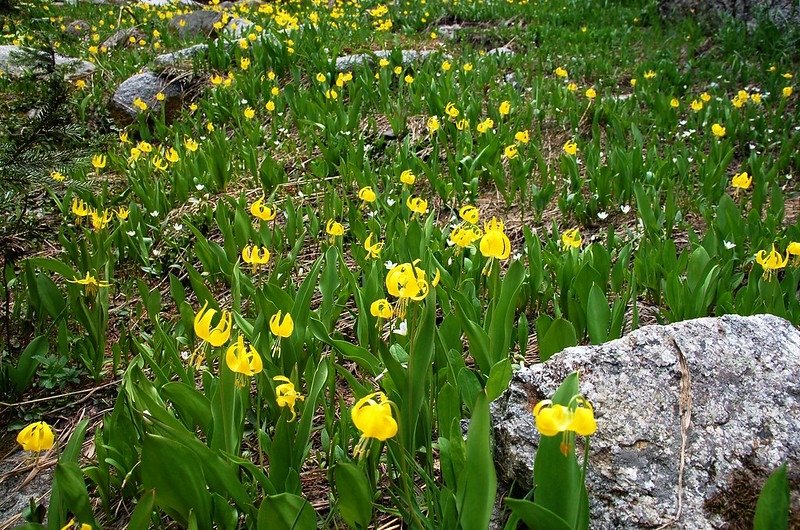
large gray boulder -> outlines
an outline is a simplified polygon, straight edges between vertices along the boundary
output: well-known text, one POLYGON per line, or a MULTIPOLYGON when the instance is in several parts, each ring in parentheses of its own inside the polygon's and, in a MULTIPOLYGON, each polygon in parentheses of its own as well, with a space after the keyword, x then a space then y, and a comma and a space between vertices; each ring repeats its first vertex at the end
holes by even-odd
MULTIPOLYGON (((0 70, 12 78, 19 78, 27 73, 31 73, 35 75, 45 73, 42 69, 36 66, 32 67, 29 60, 24 57, 25 51, 23 48, 12 45, 0 45, 0 70)), ((96 68, 95 65, 87 61, 55 54, 55 62, 56 66, 64 71, 65 77, 69 80, 84 79, 90 77, 96 68)))
POLYGON ((200 36, 211 37, 215 37, 218 32, 214 25, 222 19, 222 14, 218 12, 207 10, 197 10, 189 13, 174 16, 169 22, 169 27, 174 31, 182 38, 191 38, 200 36))
POLYGON ((515 375, 507 392, 492 404, 496 463, 500 480, 531 488, 534 457, 539 438, 531 411, 532 404, 551 396, 568 373, 579 370, 581 390, 594 405, 599 429, 591 439, 591 456, 587 479, 592 529, 655 528, 669 522, 672 529, 751 528, 756 497, 770 471, 788 462, 795 516, 800 518, 800 332, 788 322, 772 315, 728 316, 680 322, 670 326, 646 326, 621 339, 601 345, 568 348, 542 364, 523 369, 515 375))
POLYGON ((141 39, 144 39, 146 36, 144 32, 137 28, 134 27, 130 28, 124 28, 118 30, 102 42, 101 48, 113 49, 123 47, 128 47, 133 45, 141 39))
POLYGON ((207 53, 209 46, 203 43, 201 43, 183 49, 172 52, 159 55, 154 58, 153 62, 156 67, 161 68, 172 67, 187 62, 191 63, 194 59, 207 53))
POLYGON ((140 111, 133 105, 134 99, 139 98, 147 104, 149 109, 159 108, 163 104, 167 121, 171 121, 180 111, 185 101, 191 98, 196 82, 189 73, 183 76, 173 76, 161 75, 151 72, 145 72, 135 75, 122 82, 118 87, 109 102, 109 109, 114 119, 121 125, 126 125, 136 120, 140 111), (166 98, 162 101, 158 101, 157 96, 161 92, 166 98))
POLYGON ((800 23, 800 4, 795 0, 659 0, 659 8, 662 15, 667 17, 682 16, 715 15, 726 14, 753 24, 761 17, 765 17, 780 26, 800 23))

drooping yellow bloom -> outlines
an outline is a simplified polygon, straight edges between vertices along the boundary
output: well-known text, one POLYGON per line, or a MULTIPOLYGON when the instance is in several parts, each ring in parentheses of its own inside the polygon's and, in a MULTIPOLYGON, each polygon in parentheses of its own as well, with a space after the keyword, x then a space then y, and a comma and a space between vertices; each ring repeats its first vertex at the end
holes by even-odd
POLYGON ((793 92, 793 87, 791 86, 787 86, 782 89, 782 93, 783 97, 787 98, 791 96, 793 92))
POLYGON ((255 116, 255 111, 252 107, 248 106, 249 107, 246 107, 243 114, 246 119, 249 120, 253 119, 255 116))
POLYGON ((712 126, 711 130, 713 135, 718 138, 723 138, 726 134, 726 128, 721 125, 718 123, 714 123, 712 126))
POLYGON ((251 63, 250 59, 246 57, 242 57, 240 61, 240 68, 243 70, 247 70, 249 67, 251 63))
POLYGON ((153 146, 149 143, 145 141, 141 141, 137 144, 137 148, 138 148, 144 153, 148 153, 152 152, 153 148, 153 146))
POLYGON ((80 218, 85 217, 91 214, 91 210, 85 201, 73 198, 71 205, 71 210, 73 214, 77 216, 80 222, 80 218))
POLYGON ((470 123, 468 119, 464 118, 461 119, 456 122, 456 127, 459 131, 468 130, 470 126, 470 123))
POLYGON ((699 112, 703 107, 703 102, 700 100, 696 99, 691 102, 691 109, 695 112, 699 112))
POLYGON ((404 184, 409 186, 414 184, 416 180, 416 176, 414 174, 410 169, 406 169, 401 173, 400 177, 400 181, 404 184))
POLYGON ((466 63, 462 66, 464 72, 471 72, 473 69, 474 68, 472 63, 466 63))
POLYGON ((704 92, 700 94, 700 96, 701 100, 705 103, 708 103, 712 99, 710 94, 706 93, 708 92, 704 92))
POLYGON ((590 101, 596 98, 597 94, 594 88, 590 87, 585 91, 585 95, 590 101))
POLYGON ((373 234, 371 232, 367 237, 365 241, 363 246, 367 253, 367 257, 370 259, 376 259, 380 257, 380 254, 384 246, 383 242, 372 243, 373 234))
POLYGON ((83 285, 85 289, 86 294, 90 296, 96 293, 99 288, 108 288, 111 284, 107 282, 98 280, 92 275, 87 271, 85 278, 75 278, 72 280, 68 280, 69 283, 73 283, 83 285))
POLYGON ((517 142, 522 144, 526 144, 528 143, 530 139, 529 132, 525 130, 523 131, 516 132, 514 137, 517 142))
POLYGON ((562 235, 561 239, 562 247, 566 249, 575 248, 580 248, 582 242, 582 238, 578 228, 574 228, 565 231, 562 235))
POLYGON ((281 310, 278 310, 270 319, 269 326, 270 324, 270 331, 276 336, 282 338, 288 338, 293 333, 294 327, 294 323, 291 315, 288 311, 284 316, 281 310))
POLYGON ((477 207, 470 205, 463 205, 459 210, 459 215, 461 219, 467 222, 472 224, 476 224, 479 219, 480 213, 477 207))
POLYGON ((187 150, 191 152, 196 152, 199 147, 199 146, 198 142, 197 142, 191 138, 186 138, 184 141, 184 145, 187 150))
POLYGON ((152 159, 152 163, 155 168, 159 170, 164 171, 168 168, 168 166, 167 162, 160 157, 155 155, 152 159))
MULTIPOLYGON (((74 518, 72 518, 59 530, 74 530, 75 525, 77 524, 74 518)), ((93 530, 91 525, 85 523, 81 523, 78 530, 93 530)))
POLYGON ((511 105, 509 101, 505 100, 506 101, 501 102, 498 111, 501 116, 505 116, 509 114, 510 114, 511 109, 511 105))
POLYGON ((477 124, 476 129, 480 134, 483 134, 494 128, 494 123, 491 118, 487 118, 477 124))
POLYGON ((261 372, 263 368, 263 364, 259 354, 251 344, 246 345, 243 338, 240 334, 237 341, 229 346, 226 352, 225 360, 229 369, 234 372, 249 377, 261 372))
POLYGON ((180 158, 177 151, 172 147, 171 147, 165 151, 165 159, 169 162, 174 164, 180 160, 180 158))
POLYGON ((91 163, 93 167, 98 171, 106 166, 107 159, 106 155, 101 154, 97 154, 92 157, 91 163))
POLYGON ((57 171, 52 171, 50 174, 51 179, 57 182, 61 182, 65 180, 67 178, 61 172, 57 171))
POLYGON ((304 396, 296 391, 294 385, 289 378, 282 376, 274 376, 273 380, 282 382, 282 384, 276 385, 275 392, 276 401, 279 407, 285 407, 289 408, 291 415, 290 422, 294 421, 296 418, 295 406, 297 401, 304 401, 304 396))
POLYGON ((345 230, 343 225, 333 219, 329 219, 326 224, 326 233, 331 236, 331 239, 340 236, 344 234, 345 230))
POLYGON ((269 221, 274 220, 277 214, 277 210, 271 207, 264 204, 265 197, 263 196, 251 204, 250 210, 251 214, 255 217, 263 221, 269 221))
POLYGON ((428 206, 428 202, 420 197, 410 196, 406 200, 406 205, 414 214, 418 214, 422 215, 426 213, 428 206))
POLYGON ((135 107, 141 112, 144 112, 148 107, 147 103, 139 97, 136 97, 132 102, 135 107))
POLYGON ((28 425, 18 433, 16 440, 22 447, 23 451, 39 452, 48 450, 53 447, 55 439, 54 433, 50 425, 43 421, 39 421, 28 425))
POLYGON ((465 248, 472 245, 475 241, 480 240, 484 233, 476 226, 462 223, 453 228, 448 237, 449 241, 461 248, 465 248))
POLYGON ((332 89, 328 89, 330 90, 326 90, 325 95, 327 99, 335 100, 338 99, 338 95, 336 91, 332 89))
POLYGON ((393 314, 393 309, 389 301, 384 298, 376 300, 370 305, 370 313, 373 317, 378 318, 388 319, 392 318, 393 314))
POLYGON ((504 148, 504 155, 507 159, 512 160, 518 157, 518 149, 516 145, 517 144, 510 144, 504 148))
POLYGON ((270 257, 270 251, 265 247, 260 247, 256 245, 248 245, 243 248, 241 253, 243 261, 251 265, 253 273, 255 274, 260 266, 268 264, 270 257))
POLYGON ((208 301, 205 301, 202 307, 195 316, 194 321, 194 329, 195 333, 200 339, 214 347, 222 346, 229 339, 231 331, 232 317, 231 313, 223 310, 219 321, 216 326, 212 327, 212 320, 218 311, 208 308, 208 301))
POLYGON ((405 263, 397 265, 388 271, 385 283, 388 293, 398 299, 395 313, 401 320, 405 318, 406 308, 409 301, 421 301, 426 297, 429 291, 429 284, 427 280, 425 271, 416 266, 419 260, 412 263, 405 263))
POLYGON ((643 75, 644 78, 648 80, 655 78, 657 74, 652 70, 647 70, 643 75))
POLYGON ((788 244, 787 249, 787 254, 793 256, 793 264, 796 266, 800 266, 800 242, 793 241, 788 244))
POLYGON ((755 104, 757 105, 761 104, 762 100, 762 95, 759 93, 755 93, 750 96, 751 101, 755 104))
POLYGON ((373 438, 384 442, 398 433, 398 425, 392 414, 391 402, 383 392, 374 392, 360 399, 351 410, 351 418, 355 426, 363 433, 354 450, 354 456, 357 458, 364 454, 369 440, 373 438))
POLYGON ((106 227, 112 218, 110 212, 106 209, 100 214, 97 210, 92 210, 91 214, 91 218, 92 226, 95 231, 98 231, 106 227))
POLYGON ((449 71, 450 70, 452 66, 450 62, 446 60, 442 62, 441 69, 445 72, 449 71))
POLYGON ((123 221, 127 219, 129 215, 130 211, 127 207, 121 206, 116 210, 115 214, 116 213, 118 219, 123 221))
POLYGON ((554 74, 558 77, 560 78, 564 78, 568 77, 568 73, 566 69, 564 68, 559 66, 554 70, 554 74))
POLYGON ((445 108, 445 112, 451 119, 455 119, 459 116, 460 112, 455 106, 452 102, 448 102, 445 108))
POLYGON ((578 89, 578 85, 576 83, 572 82, 569 82, 567 86, 567 90, 570 92, 577 92, 578 89))
POLYGON ((543 400, 537 403, 533 410, 537 429, 543 436, 553 436, 570 431, 582 436, 589 436, 594 434, 597 429, 592 406, 583 396, 578 395, 573 398, 569 407, 558 404, 553 404, 551 400, 543 400))
POLYGON ((747 172, 743 172, 741 173, 736 173, 732 178, 731 182, 731 186, 737 189, 737 191, 740 189, 744 190, 748 189, 751 185, 752 181, 752 176, 749 176, 747 172))
POLYGON ((787 252, 785 256, 782 256, 773 246, 769 253, 761 249, 755 256, 755 260, 762 268, 764 272, 763 275, 765 279, 770 280, 777 270, 783 269, 787 265, 789 253, 787 252))
POLYGON ((572 140, 568 140, 564 145, 563 148, 564 152, 568 155, 572 156, 576 155, 577 151, 578 151, 578 147, 576 142, 572 140))
POLYGON ((488 272, 493 259, 505 260, 510 256, 511 246, 510 240, 504 231, 504 222, 494 217, 484 224, 484 232, 480 242, 480 250, 482 255, 490 259, 484 272, 488 272))
POLYGON ((371 203, 375 201, 377 197, 372 187, 367 186, 360 189, 358 193, 358 198, 367 203, 371 203))
POLYGON ((672 98, 670 102, 670 106, 673 108, 679 108, 680 104, 680 101, 676 98, 672 98))
POLYGON ((437 116, 431 116, 427 121, 427 128, 429 133, 432 134, 436 132, 440 128, 440 124, 437 116))
POLYGON ((316 78, 317 82, 322 83, 326 81, 327 79, 327 78, 322 72, 316 74, 316 78))

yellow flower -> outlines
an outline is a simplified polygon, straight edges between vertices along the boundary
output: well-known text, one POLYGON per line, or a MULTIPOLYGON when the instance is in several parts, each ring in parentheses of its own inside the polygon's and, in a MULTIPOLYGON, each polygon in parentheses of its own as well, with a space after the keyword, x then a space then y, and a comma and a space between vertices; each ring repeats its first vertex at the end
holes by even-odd
POLYGON ((714 136, 718 138, 723 138, 726 134, 726 128, 721 125, 715 122, 712 126, 711 130, 714 136))
POLYGON ((463 119, 457 121, 456 124, 456 128, 460 131, 469 129, 469 120, 465 118, 461 118, 463 119))
POLYGON ((168 167, 168 166, 167 162, 162 159, 162 158, 158 156, 154 156, 152 159, 152 163, 154 167, 162 171, 165 171, 168 167))
POLYGON ((98 280, 88 272, 87 272, 85 277, 81 279, 75 278, 72 280, 68 280, 69 283, 73 283, 83 285, 88 296, 95 294, 99 288, 108 288, 111 284, 107 282, 98 280))
POLYGON ((409 74, 407 74, 404 78, 405 83, 408 84, 412 84, 414 81, 414 77, 409 74))
POLYGON ((490 258, 486 271, 491 267, 491 259, 495 259, 505 260, 510 256, 511 246, 510 241, 504 231, 504 226, 503 222, 494 217, 484 224, 484 232, 480 242, 480 248, 481 254, 485 257, 490 258))
POLYGON ((199 146, 198 142, 197 142, 191 138, 186 138, 184 141, 184 145, 187 150, 191 152, 196 152, 199 147, 199 146))
POLYGON ((644 78, 648 80, 655 78, 657 74, 653 71, 651 70, 647 70, 643 75, 644 78))
POLYGON ((593 408, 589 402, 581 396, 576 397, 577 404, 576 408, 572 411, 572 420, 566 430, 572 431, 581 436, 591 436, 596 432, 597 428, 596 421, 594 417, 593 408))
POLYGON ((278 96, 280 93, 280 89, 277 87, 272 87, 271 91, 270 91, 272 96, 278 96))
POLYGON ((691 109, 695 112, 699 112, 703 107, 703 102, 700 100, 694 99, 691 103, 691 109))
POLYGON ((162 92, 158 92, 155 97, 156 100, 160 102, 163 102, 166 98, 165 94, 162 92))
POLYGON ((511 109, 511 105, 509 101, 505 101, 501 102, 501 103, 498 110, 500 115, 503 116, 510 114, 511 109))
POLYGON ((452 102, 448 102, 445 108, 445 112, 451 119, 455 119, 459 116, 460 112, 455 106, 452 102))
POLYGON ((523 144, 527 144, 528 143, 530 139, 529 132, 526 130, 522 131, 516 132, 514 137, 516 142, 523 144))
POLYGON ((761 104, 762 100, 762 95, 759 93, 755 93, 750 96, 751 101, 756 105, 761 104))
POLYGON ((703 102, 707 103, 712 99, 710 94, 706 93, 708 92, 704 92, 702 93, 701 93, 700 97, 703 102))
POLYGON ((428 206, 428 202, 422 198, 413 196, 409 196, 406 201, 406 205, 414 214, 418 214, 422 215, 426 213, 428 206))
POLYGON ((249 120, 253 119, 255 116, 255 110, 248 106, 248 107, 245 108, 244 113, 244 117, 249 120))
POLYGON ((322 72, 316 74, 316 78, 317 82, 322 83, 326 81, 327 79, 327 78, 322 72))
POLYGON ((291 315, 288 311, 282 318, 282 311, 278 310, 270 319, 269 323, 271 332, 276 336, 282 338, 286 338, 290 337, 294 329, 294 323, 291 315))
POLYGON ((404 184, 409 186, 414 184, 416 180, 416 177, 410 169, 407 169, 402 172, 400 176, 400 181, 404 184))
POLYGON ((449 71, 450 70, 452 66, 450 62, 446 60, 442 62, 441 69, 445 72, 449 71))
POLYGON ((553 436, 571 431, 581 436, 589 436, 595 433, 597 429, 592 406, 583 396, 578 395, 572 398, 570 407, 558 404, 553 404, 551 400, 543 400, 537 403, 533 410, 537 429, 543 436, 553 436), (571 403, 575 403, 574 408, 571 403))
POLYGON ((680 105, 680 101, 676 98, 672 98, 670 102, 670 106, 673 108, 678 108, 680 105))
POLYGON ((585 95, 589 100, 593 100, 597 95, 597 94, 594 88, 590 87, 585 91, 585 95))
POLYGON ((274 101, 273 100, 269 100, 265 105, 265 109, 270 112, 272 112, 275 110, 276 106, 274 101))
POLYGON ((231 332, 232 316, 230 312, 222 310, 220 319, 216 326, 212 328, 212 320, 217 311, 214 309, 208 309, 208 300, 194 317, 194 330, 196 335, 205 342, 214 347, 219 347, 228 341, 231 332))
POLYGON ((263 364, 259 354, 252 345, 245 346, 243 337, 239 335, 237 341, 228 347, 225 358, 228 368, 233 372, 249 377, 261 372, 263 368, 263 364))
POLYGON ((473 66, 472 63, 465 63, 463 66, 463 71, 466 72, 470 72, 473 70, 473 66))
POLYGON ((342 224, 337 221, 333 219, 329 219, 326 224, 326 233, 331 236, 332 239, 338 236, 343 236, 345 230, 342 224))
POLYGON ((90 215, 91 210, 85 202, 74 197, 71 204, 71 212, 79 218, 84 217, 90 215))
POLYGON ((554 70, 554 74, 558 77, 560 78, 564 78, 568 77, 568 73, 566 69, 564 68, 559 66, 554 70))
POLYGON ((370 306, 370 312, 373 317, 378 318, 388 319, 392 318, 393 314, 393 310, 391 305, 387 299, 383 298, 374 301, 370 306))
POLYGON ((153 149, 152 145, 149 143, 145 141, 140 141, 137 145, 138 148, 144 153, 150 153, 153 149))
POLYGON ((567 85, 567 90, 571 92, 576 92, 578 89, 577 83, 571 82, 567 85))
POLYGON ((377 197, 374 191, 371 186, 367 186, 360 189, 358 193, 358 198, 366 203, 370 203, 375 201, 377 197))
POLYGON ((507 159, 511 160, 517 158, 518 154, 518 149, 516 145, 517 144, 510 144, 504 148, 504 155, 507 159))
POLYGON ((765 279, 769 280, 776 271, 785 267, 788 262, 788 251, 784 257, 776 251, 774 245, 768 254, 765 250, 760 250, 755 257, 756 262, 761 266, 764 272, 763 275, 765 279))
POLYGON ((289 408, 291 415, 290 422, 294 421, 296 418, 295 406, 297 401, 304 401, 304 396, 303 396, 295 390, 294 384, 286 376, 275 376, 272 380, 282 382, 282 384, 276 385, 275 392, 276 401, 279 407, 285 407, 289 408))
POLYGON ((265 197, 263 196, 253 203, 250 208, 250 211, 253 216, 263 221, 269 221, 274 220, 277 214, 277 210, 269 206, 263 204, 265 197))
POLYGON ((573 140, 569 140, 564 144, 563 149, 563 151, 568 155, 573 156, 577 154, 578 148, 577 144, 573 140))
POLYGON ((371 259, 376 259, 380 257, 380 253, 385 243, 380 242, 372 243, 373 234, 371 232, 365 241, 363 245, 364 249, 368 252, 367 257, 371 259))
POLYGON ((736 173, 732 178, 731 182, 731 186, 737 189, 741 189, 746 190, 751 186, 752 181, 752 177, 746 172, 736 173))
POLYGON ((240 61, 240 66, 241 70, 246 70, 250 67, 251 62, 249 58, 243 57, 240 61))
POLYGON ((223 77, 218 74, 214 74, 210 77, 210 81, 213 86, 217 86, 223 83, 223 77))
POLYGON ((98 154, 93 156, 91 162, 93 167, 97 170, 103 169, 106 165, 107 159, 106 155, 98 154))
POLYGON ((433 116, 427 120, 427 128, 430 134, 432 134, 436 132, 440 127, 440 124, 438 118, 439 117, 433 116))
POLYGON ((91 220, 94 231, 99 231, 107 226, 111 219, 111 215, 108 210, 104 210, 101 216, 98 211, 91 211, 91 220))
POLYGON ((18 433, 16 440, 22 447, 24 451, 39 452, 48 450, 53 447, 55 439, 54 433, 51 427, 45 421, 39 421, 28 425, 18 433))
POLYGON ((474 224, 478 223, 479 217, 479 211, 477 207, 470 205, 463 205, 459 210, 459 215, 461 219, 469 223, 474 224))
POLYGON ((65 180, 66 177, 61 172, 57 171, 52 171, 50 174, 51 179, 57 182, 61 182, 65 180))
POLYGON ((84 90, 87 86, 87 85, 86 81, 82 79, 78 79, 75 83, 76 88, 80 90, 84 90))
POLYGON ((394 74, 396 75, 400 75, 402 72, 402 67, 400 66, 396 66, 393 70, 394 74))
POLYGON ((562 235, 561 240, 562 245, 565 249, 574 248, 580 248, 582 242, 582 238, 578 228, 574 228, 565 231, 562 235))
POLYGON ((127 131, 122 131, 119 133, 119 137, 120 143, 125 144, 130 143, 130 142, 127 131))
POLYGON ((487 118, 476 125, 476 130, 481 134, 485 133, 494 128, 494 123, 491 118, 487 118))
POLYGON ((248 245, 243 248, 241 253, 243 261, 251 265, 254 275, 257 271, 258 267, 268 264, 270 257, 270 251, 265 247, 261 247, 252 245, 248 245))
MULTIPOLYGON (((76 524, 77 524, 74 518, 73 518, 59 530, 73 530, 76 524)), ((85 523, 81 523, 78 530, 93 530, 91 525, 85 523)))
POLYGON ((788 244, 787 249, 787 254, 793 256, 794 256, 794 265, 800 265, 800 242, 793 241, 788 244))
POLYGON ((130 212, 128 208, 121 206, 116 210, 116 214, 119 220, 126 220, 128 217, 130 212))
POLYGON ((635 88, 638 82, 636 78, 632 78, 629 83, 632 88, 635 88))
POLYGON ((782 95, 787 98, 791 96, 793 92, 793 90, 792 86, 787 86, 782 89, 782 95))
POLYGON ((448 237, 449 241, 461 248, 465 248, 472 245, 476 241, 480 239, 483 235, 482 231, 476 226, 462 223, 453 228, 448 237))
POLYGON ((367 438, 374 438, 380 441, 384 441, 395 436, 398 431, 398 425, 396 421, 392 416, 391 403, 383 392, 374 392, 360 399, 354 406, 351 412, 351 416, 353 423, 363 434, 362 439, 367 438))
POLYGON ((331 99, 334 100, 338 99, 338 95, 336 91, 332 89, 328 89, 330 90, 326 90, 325 95, 327 99, 331 99))
POLYGON ((405 263, 394 266, 387 274, 385 282, 388 293, 398 299, 395 312, 400 320, 405 318, 407 304, 410 300, 417 301, 423 300, 427 295, 429 291, 429 284, 427 280, 425 271, 416 266, 419 260, 412 263, 405 263))
POLYGON ((139 97, 136 97, 133 101, 133 105, 140 111, 142 112, 146 110, 147 110, 148 106, 146 102, 139 97))
POLYGON ((175 163, 179 161, 180 159, 178 153, 174 148, 170 147, 170 148, 166 150, 165 155, 166 160, 171 163, 175 163))
POLYGON ((737 95, 731 101, 734 107, 739 108, 741 108, 744 104, 746 100, 742 99, 737 95))

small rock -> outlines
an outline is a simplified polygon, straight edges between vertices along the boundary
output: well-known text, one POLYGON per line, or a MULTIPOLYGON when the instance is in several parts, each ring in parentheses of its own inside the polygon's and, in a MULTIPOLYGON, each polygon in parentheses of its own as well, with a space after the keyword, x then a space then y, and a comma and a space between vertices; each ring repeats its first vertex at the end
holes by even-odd
POLYGON ((728 315, 718 318, 704 318, 663 326, 645 326, 620 339, 602 345, 567 348, 547 361, 518 371, 507 390, 492 406, 496 464, 501 481, 531 488, 534 457, 539 438, 530 405, 551 396, 569 372, 579 371, 581 392, 594 404, 599 431, 591 438, 591 453, 587 480, 593 529, 656 528, 676 516, 681 455, 686 459, 682 472, 681 515, 672 528, 694 529, 751 527, 755 500, 768 474, 784 463, 788 464, 794 510, 800 507, 797 487, 800 471, 800 331, 786 321, 771 315, 742 316, 728 315), (681 414, 690 418, 689 428, 682 432, 681 414))
MULTIPOLYGON (((361 66, 367 66, 373 64, 376 59, 388 59, 392 53, 390 50, 379 50, 374 52, 341 56, 336 59, 336 71, 348 71, 361 66)), ((405 64, 422 61, 434 54, 440 53, 438 50, 402 50, 402 63, 405 64)))
POLYGON ((440 38, 444 40, 451 40, 455 39, 457 32, 462 29, 462 26, 458 24, 453 24, 451 25, 443 25, 438 27, 437 31, 436 31, 440 38))
POLYGON ((169 22, 169 27, 176 32, 182 38, 189 38, 199 36, 211 37, 216 35, 217 31, 214 25, 222 19, 222 14, 214 11, 204 10, 198 10, 187 14, 177 15, 172 18, 169 22))
POLYGON ((159 55, 154 58, 154 64, 156 67, 163 68, 170 66, 174 66, 185 61, 190 61, 208 52, 208 44, 201 43, 173 52, 159 55))
POLYGON ((515 55, 515 53, 510 47, 506 46, 495 48, 487 52, 487 55, 492 56, 505 57, 509 57, 515 55))
POLYGON ((145 102, 151 110, 162 105, 165 107, 165 113, 168 121, 174 118, 180 111, 184 101, 188 98, 188 82, 178 79, 156 74, 152 72, 144 72, 133 76, 122 82, 116 90, 109 103, 109 109, 114 119, 121 125, 126 125, 136 120, 140 111, 133 105, 133 101, 138 98, 145 102), (163 93, 166 100, 159 102, 156 98, 157 93, 163 93))
POLYGON ((137 28, 128 28, 126 29, 121 29, 117 31, 110 36, 102 43, 101 48, 104 47, 109 50, 121 47, 127 47, 134 44, 140 40, 145 38, 146 36, 143 31, 142 31, 137 28), (131 37, 133 37, 133 42, 131 42, 131 37))
POLYGON ((250 32, 254 25, 253 23, 247 20, 237 17, 229 20, 223 31, 223 36, 232 39, 240 39, 246 36, 250 32))
POLYGON ((65 33, 73 37, 82 37, 88 34, 91 30, 91 25, 87 22, 83 20, 76 20, 67 25, 65 33))
MULTIPOLYGON (((42 75, 46 72, 40 67, 32 67, 28 64, 23 64, 29 60, 25 57, 17 58, 18 54, 24 54, 24 49, 20 47, 11 45, 0 45, 0 70, 4 71, 9 77, 18 78, 29 72, 35 75, 42 75)), ((84 79, 90 77, 96 69, 95 65, 89 62, 56 54, 55 59, 56 66, 61 68, 65 73, 65 78, 71 80, 84 79)))

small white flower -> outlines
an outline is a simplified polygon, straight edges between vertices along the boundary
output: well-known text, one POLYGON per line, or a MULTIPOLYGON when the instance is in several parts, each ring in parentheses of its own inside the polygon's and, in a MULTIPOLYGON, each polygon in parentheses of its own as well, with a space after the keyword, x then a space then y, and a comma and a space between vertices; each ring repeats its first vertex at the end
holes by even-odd
POLYGON ((732 242, 725 240, 724 243, 724 247, 729 250, 735 248, 736 246, 736 244, 732 242))
POLYGON ((126 234, 131 237, 135 236, 136 234, 136 232, 134 231, 127 231, 126 234))
POLYGON ((407 322, 408 321, 404 320, 400 322, 398 327, 391 331, 395 334, 403 336, 406 336, 408 332, 408 327, 407 322))
POLYGON ((627 205, 622 205, 620 209, 623 214, 627 214, 630 210, 631 209, 630 205, 625 204, 627 205))
POLYGON ((609 215, 607 212, 603 211, 602 212, 598 212, 597 217, 601 220, 605 220, 608 216, 609 215))
POLYGON ((183 225, 180 223, 176 223, 172 225, 174 230, 179 232, 180 231, 183 229, 183 225))
POLYGON ((154 218, 157 217, 158 217, 159 213, 158 211, 152 211, 151 213, 150 211, 150 216, 154 218))
POLYGON ((390 260, 386 260, 388 261, 384 262, 384 265, 387 270, 390 270, 397 266, 398 265, 390 260))
POLYGON ((195 187, 197 191, 201 191, 206 187, 202 184, 196 184, 195 187))
POLYGON ((388 198, 390 199, 387 199, 387 205, 391 207, 392 206, 396 203, 396 200, 392 198, 388 198))

